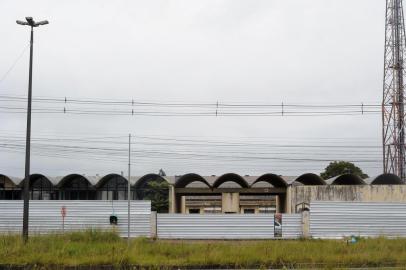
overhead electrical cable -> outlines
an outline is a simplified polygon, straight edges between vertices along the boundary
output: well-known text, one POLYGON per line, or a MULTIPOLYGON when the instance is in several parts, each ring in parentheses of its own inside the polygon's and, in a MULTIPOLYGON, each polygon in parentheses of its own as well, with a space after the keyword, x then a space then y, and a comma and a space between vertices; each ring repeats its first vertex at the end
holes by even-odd
MULTIPOLYGON (((34 97, 33 102, 37 104, 47 104, 47 107, 34 106, 33 113, 52 114, 96 115, 104 115, 115 116, 124 115, 145 116, 168 117, 183 117, 212 116, 218 117, 223 116, 234 116, 238 117, 243 116, 323 116, 368 115, 380 113, 380 104, 367 104, 363 103, 355 104, 328 104, 324 103, 316 104, 300 104, 294 103, 290 104, 286 103, 277 104, 255 103, 228 103, 224 102, 204 103, 171 102, 154 102, 131 100, 108 100, 90 99, 38 97, 34 97), (48 104, 53 104, 52 108, 48 104)), ((26 113, 26 107, 17 105, 22 102, 26 103, 26 97, 7 95, 0 95, 0 102, 3 103, 0 107, 0 113, 26 113)))

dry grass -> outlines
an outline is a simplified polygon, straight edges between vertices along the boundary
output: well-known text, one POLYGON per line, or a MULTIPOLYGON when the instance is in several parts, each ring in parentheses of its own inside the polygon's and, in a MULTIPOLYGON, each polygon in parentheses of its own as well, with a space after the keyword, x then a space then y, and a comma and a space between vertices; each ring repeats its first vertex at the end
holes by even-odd
POLYGON ((134 239, 128 248, 126 240, 120 238, 113 232, 88 231, 61 235, 32 236, 27 245, 23 245, 19 236, 13 235, 6 235, 0 236, 0 260, 1 264, 46 266, 55 265, 71 266, 86 265, 109 265, 120 266, 133 265, 154 268, 191 267, 215 267, 252 268, 284 267, 303 267, 310 268, 318 266, 329 267, 390 266, 406 266, 406 239, 362 239, 357 243, 348 245, 345 241, 327 240, 248 241, 167 241, 144 239, 134 239))

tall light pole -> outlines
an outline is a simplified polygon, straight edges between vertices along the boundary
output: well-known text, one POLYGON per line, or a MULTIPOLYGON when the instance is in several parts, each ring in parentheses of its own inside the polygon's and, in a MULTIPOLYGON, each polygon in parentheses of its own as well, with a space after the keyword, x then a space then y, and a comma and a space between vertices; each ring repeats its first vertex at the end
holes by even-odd
POLYGON ((30 44, 30 50, 29 73, 28 95, 27 118, 26 143, 25 168, 25 173, 23 195, 24 202, 23 211, 23 229, 22 233, 24 242, 27 242, 28 238, 29 202, 29 187, 30 165, 30 153, 31 131, 31 115, 32 93, 32 74, 33 52, 33 28, 42 25, 48 24, 48 21, 44 20, 44 21, 35 22, 32 17, 26 17, 26 21, 16 20, 17 24, 22 25, 26 25, 31 27, 30 44))
POLYGON ((128 164, 128 187, 127 191, 128 209, 128 225, 127 238, 128 246, 130 243, 130 209, 131 203, 130 205, 131 199, 131 180, 130 182, 131 174, 131 134, 129 134, 129 139, 128 164))

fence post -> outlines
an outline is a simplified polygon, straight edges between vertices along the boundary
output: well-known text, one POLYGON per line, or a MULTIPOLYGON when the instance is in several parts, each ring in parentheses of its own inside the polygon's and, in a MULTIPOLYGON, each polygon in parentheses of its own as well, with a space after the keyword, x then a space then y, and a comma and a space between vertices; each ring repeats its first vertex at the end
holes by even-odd
POLYGON ((305 238, 309 238, 310 236, 310 213, 308 209, 303 209, 301 213, 302 215, 302 237, 305 238))
POLYGON ((151 211, 151 238, 157 238, 158 234, 157 236, 157 212, 155 211, 151 211))

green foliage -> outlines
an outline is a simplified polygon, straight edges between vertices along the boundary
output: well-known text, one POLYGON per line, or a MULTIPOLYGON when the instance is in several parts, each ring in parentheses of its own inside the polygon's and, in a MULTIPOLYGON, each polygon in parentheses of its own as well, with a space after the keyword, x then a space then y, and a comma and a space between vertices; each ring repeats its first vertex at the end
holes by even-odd
POLYGON ((323 179, 328 179, 339 175, 351 173, 352 174, 357 175, 363 179, 368 178, 368 175, 363 173, 363 171, 358 167, 353 164, 354 163, 343 161, 335 161, 330 163, 320 175, 323 179))
POLYGON ((43 269, 53 266, 85 266, 112 265, 118 268, 133 265, 143 268, 159 268, 163 269, 184 268, 282 268, 332 268, 402 266, 406 266, 406 239, 387 239, 383 238, 369 239, 360 239, 356 244, 348 244, 346 240, 307 240, 255 241, 154 241, 144 238, 132 239, 129 247, 127 241, 118 237, 115 232, 90 231, 71 233, 59 235, 31 236, 27 245, 23 244, 19 235, 0 235, 0 264, 25 265, 31 265, 43 269))
POLYGON ((146 200, 151 200, 151 207, 152 211, 155 211, 159 213, 167 213, 169 208, 169 184, 165 181, 161 181, 155 180, 157 181, 149 181, 144 191, 144 195, 143 199, 146 200))

